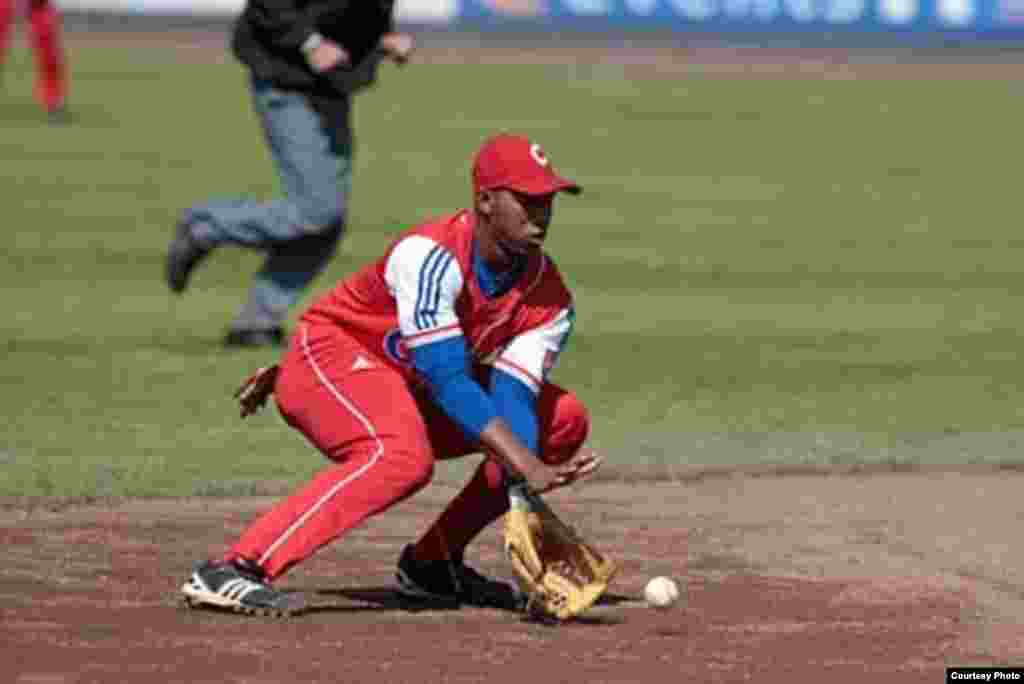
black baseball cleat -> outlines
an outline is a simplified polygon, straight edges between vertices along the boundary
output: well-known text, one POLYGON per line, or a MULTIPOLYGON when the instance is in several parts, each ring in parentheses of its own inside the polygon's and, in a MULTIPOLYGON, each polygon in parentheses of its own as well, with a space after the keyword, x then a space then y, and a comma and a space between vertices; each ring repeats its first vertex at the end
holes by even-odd
POLYGON ((190 275, 194 269, 210 250, 200 245, 192 233, 191 223, 187 219, 183 219, 177 224, 175 236, 169 245, 166 259, 165 274, 166 282, 170 290, 175 293, 182 293, 186 289, 190 275))
POLYGON ((460 597, 463 602, 472 606, 496 608, 517 611, 523 609, 525 605, 525 597, 508 583, 486 577, 470 566, 460 563, 455 566, 461 589, 460 597))
POLYGON ((299 594, 281 592, 270 586, 259 566, 239 560, 231 561, 209 561, 199 564, 181 589, 186 607, 222 609, 240 613, 277 617, 288 617, 302 612, 305 608, 305 602, 299 594))
POLYGON ((442 560, 418 561, 413 557, 413 545, 406 545, 400 555, 396 575, 398 593, 407 598, 424 601, 442 602, 448 604, 477 606, 515 610, 521 609, 523 602, 518 592, 509 584, 488 578, 462 562, 442 560))
POLYGON ((224 340, 224 347, 245 347, 249 348, 268 347, 282 347, 285 343, 287 335, 282 327, 275 327, 267 329, 230 329, 224 340))

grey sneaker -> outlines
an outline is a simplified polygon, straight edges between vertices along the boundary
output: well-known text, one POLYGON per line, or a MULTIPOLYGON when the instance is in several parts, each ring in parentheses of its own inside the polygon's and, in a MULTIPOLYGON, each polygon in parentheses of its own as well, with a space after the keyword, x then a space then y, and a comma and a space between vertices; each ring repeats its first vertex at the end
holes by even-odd
POLYGON ((47 120, 49 124, 57 126, 66 125, 72 123, 73 120, 71 115, 65 105, 61 104, 47 110, 47 120))
POLYGON ((258 566, 238 561, 226 562, 207 561, 197 566, 181 589, 186 606, 193 608, 208 607, 226 609, 234 612, 275 617, 287 617, 303 612, 306 604, 300 595, 281 592, 270 586, 258 566))
POLYGON ((165 277, 169 289, 175 293, 181 293, 186 289, 189 277, 194 269, 210 250, 201 246, 192 234, 191 225, 188 219, 183 219, 177 224, 175 236, 169 246, 166 259, 165 277))
POLYGON ((522 607, 521 597, 512 586, 504 582, 489 579, 464 563, 443 560, 419 561, 412 556, 412 545, 406 545, 400 556, 396 572, 397 590, 400 595, 413 599, 483 607, 517 610, 522 607))

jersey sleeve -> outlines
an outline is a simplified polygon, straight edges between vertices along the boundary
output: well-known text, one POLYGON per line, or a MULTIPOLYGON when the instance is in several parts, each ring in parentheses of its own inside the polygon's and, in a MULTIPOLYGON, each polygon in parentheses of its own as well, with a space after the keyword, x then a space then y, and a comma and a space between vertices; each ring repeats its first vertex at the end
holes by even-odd
POLYGON ((537 396, 529 387, 512 376, 495 368, 490 377, 490 392, 497 414, 502 417, 517 437, 533 452, 537 453, 539 432, 539 423, 536 411, 537 396))
POLYGON ((429 238, 419 235, 405 237, 392 251, 385 266, 385 281, 396 302, 399 325, 404 342, 410 349, 463 335, 455 310, 455 303, 462 289, 464 281, 458 262, 449 250, 429 238))
POLYGON ((574 311, 571 306, 562 310, 548 322, 522 333, 511 340, 502 351, 494 363, 494 367, 515 378, 528 387, 533 393, 537 394, 565 346, 572 331, 574 320, 574 311))

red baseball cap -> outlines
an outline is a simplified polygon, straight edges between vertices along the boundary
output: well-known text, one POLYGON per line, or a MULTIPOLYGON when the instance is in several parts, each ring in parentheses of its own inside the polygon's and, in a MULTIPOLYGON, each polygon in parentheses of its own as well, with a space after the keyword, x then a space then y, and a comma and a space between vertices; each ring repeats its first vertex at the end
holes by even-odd
POLYGON ((500 134, 487 139, 477 152, 472 170, 474 193, 484 190, 505 189, 529 195, 545 195, 563 191, 578 195, 582 188, 574 182, 557 175, 540 145, 522 136, 507 134, 500 134))

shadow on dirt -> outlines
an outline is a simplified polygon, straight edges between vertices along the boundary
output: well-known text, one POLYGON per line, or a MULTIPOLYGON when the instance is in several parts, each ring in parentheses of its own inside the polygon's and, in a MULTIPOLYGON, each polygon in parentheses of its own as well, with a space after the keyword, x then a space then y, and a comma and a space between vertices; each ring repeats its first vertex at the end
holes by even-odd
MULTIPOLYGON (((378 612, 404 612, 453 611, 462 608, 456 601, 411 598, 398 593, 393 586, 376 586, 378 587, 314 588, 305 590, 311 604, 306 613, 355 613, 371 611, 378 612)), ((486 605, 475 607, 499 610, 522 615, 522 620, 542 624, 608 625, 621 623, 621 617, 605 615, 583 615, 566 622, 550 621, 526 614, 523 609, 523 601, 519 593, 510 587, 505 591, 488 597, 486 605)), ((595 607, 606 607, 637 602, 634 597, 616 594, 606 594, 599 599, 595 607)))
POLYGON ((409 598, 400 594, 391 586, 377 587, 313 589, 305 591, 313 603, 307 612, 312 613, 381 611, 412 612, 448 610, 457 610, 460 606, 454 601, 409 598))

